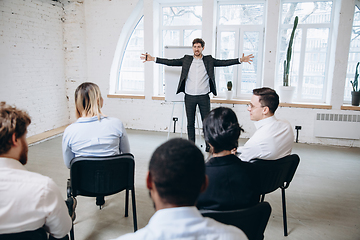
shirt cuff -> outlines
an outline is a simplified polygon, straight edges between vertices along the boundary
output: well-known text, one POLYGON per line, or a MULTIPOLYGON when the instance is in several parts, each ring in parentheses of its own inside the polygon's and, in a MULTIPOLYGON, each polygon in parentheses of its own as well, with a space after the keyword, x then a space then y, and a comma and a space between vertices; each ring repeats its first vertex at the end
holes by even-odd
POLYGON ((238 59, 238 60, 240 64, 242 63, 241 60, 241 58, 238 59))

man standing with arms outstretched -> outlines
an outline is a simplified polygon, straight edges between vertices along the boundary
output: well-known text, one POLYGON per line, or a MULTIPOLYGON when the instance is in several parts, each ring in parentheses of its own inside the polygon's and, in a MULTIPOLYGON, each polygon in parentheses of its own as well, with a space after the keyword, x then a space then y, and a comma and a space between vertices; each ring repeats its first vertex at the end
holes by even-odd
POLYGON ((240 58, 224 60, 215 59, 210 55, 204 56, 202 53, 206 44, 201 38, 197 38, 192 41, 193 56, 187 55, 179 59, 173 59, 157 58, 153 57, 149 54, 142 54, 141 59, 145 61, 154 61, 157 63, 169 66, 181 66, 182 69, 178 86, 177 93, 184 92, 185 94, 185 104, 188 126, 187 124, 188 135, 188 139, 195 142, 195 121, 196 107, 198 104, 202 120, 205 118, 210 111, 210 102, 209 93, 212 92, 215 96, 217 95, 215 78, 214 67, 230 66, 244 62, 251 64, 253 55, 243 56, 240 58))

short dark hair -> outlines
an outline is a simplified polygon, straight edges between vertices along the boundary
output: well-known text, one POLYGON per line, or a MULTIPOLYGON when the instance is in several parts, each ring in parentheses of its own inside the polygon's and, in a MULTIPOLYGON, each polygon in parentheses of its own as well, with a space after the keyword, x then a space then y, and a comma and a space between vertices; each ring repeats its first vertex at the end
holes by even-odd
POLYGON ((5 102, 1 102, 0 105, 0 154, 6 153, 11 149, 12 143, 12 136, 14 132, 17 139, 22 137, 26 133, 28 125, 31 123, 31 119, 29 115, 25 111, 17 109, 17 108, 9 105, 5 102))
POLYGON ((156 149, 151 158, 149 165, 149 171, 158 193, 161 198, 164 202, 178 206, 194 206, 200 193, 201 188, 205 181, 205 166, 203 154, 195 144, 187 140, 179 138, 175 138, 168 141, 163 144, 156 149))
POLYGON ((279 97, 275 90, 272 89, 267 87, 265 87, 261 88, 253 89, 253 94, 257 96, 259 96, 259 101, 263 107, 267 106, 272 114, 274 114, 279 104, 279 97))
POLYGON ((212 110, 204 120, 203 123, 203 129, 205 140, 207 143, 211 144, 214 153, 218 153, 224 150, 231 150, 238 147, 238 141, 240 133, 244 131, 239 124, 237 117, 233 110, 229 108, 224 107, 220 107, 212 110))
POLYGON ((200 43, 203 48, 204 48, 205 44, 204 40, 200 38, 195 38, 192 43, 192 46, 197 43, 200 43))

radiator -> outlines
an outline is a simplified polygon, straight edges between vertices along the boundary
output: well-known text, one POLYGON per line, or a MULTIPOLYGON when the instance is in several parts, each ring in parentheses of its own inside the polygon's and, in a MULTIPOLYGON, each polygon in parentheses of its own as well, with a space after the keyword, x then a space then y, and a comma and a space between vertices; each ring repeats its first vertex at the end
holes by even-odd
POLYGON ((350 139, 360 139, 360 115, 348 114, 324 113, 317 113, 316 116, 314 128, 314 133, 315 137, 337 138, 350 139))

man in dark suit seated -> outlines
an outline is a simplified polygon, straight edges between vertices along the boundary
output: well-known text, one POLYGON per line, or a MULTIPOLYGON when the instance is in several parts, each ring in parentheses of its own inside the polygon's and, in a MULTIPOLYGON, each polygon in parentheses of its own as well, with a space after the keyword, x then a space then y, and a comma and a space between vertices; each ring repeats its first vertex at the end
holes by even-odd
POLYGON ((31 121, 29 115, 25 112, 9 105, 2 101, 0 104, 0 203, 0 235, 14 233, 36 230, 43 227, 51 236, 57 239, 66 237, 72 226, 72 221, 69 215, 67 207, 57 186, 51 178, 32 172, 27 171, 24 166, 27 162, 28 145, 26 139, 27 128, 31 121))

